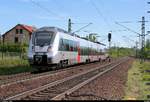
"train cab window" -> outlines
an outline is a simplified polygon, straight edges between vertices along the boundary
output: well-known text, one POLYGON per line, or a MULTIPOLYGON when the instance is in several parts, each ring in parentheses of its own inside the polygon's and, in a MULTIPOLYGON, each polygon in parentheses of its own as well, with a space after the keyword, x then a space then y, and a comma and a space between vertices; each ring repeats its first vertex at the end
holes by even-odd
POLYGON ((37 32, 35 38, 36 47, 37 46, 47 46, 53 43, 54 38, 55 36, 53 32, 37 32))

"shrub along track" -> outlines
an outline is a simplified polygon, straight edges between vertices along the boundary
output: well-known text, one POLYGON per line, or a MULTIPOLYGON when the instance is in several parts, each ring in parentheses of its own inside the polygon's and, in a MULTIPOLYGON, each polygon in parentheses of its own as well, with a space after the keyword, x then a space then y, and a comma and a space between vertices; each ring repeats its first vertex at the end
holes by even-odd
POLYGON ((85 85, 96 78, 116 68, 122 63, 123 63, 128 60, 128 58, 124 58, 120 60, 115 62, 116 63, 109 64, 102 67, 100 67, 98 66, 89 70, 87 70, 78 74, 77 74, 63 78, 53 82, 49 83, 37 88, 22 93, 11 97, 6 98, 6 100, 16 100, 21 99, 26 100, 31 99, 35 100, 39 99, 39 100, 43 99, 45 100, 50 99, 55 100, 59 100, 63 98, 65 98, 66 94, 68 95, 70 94, 81 87, 85 85))

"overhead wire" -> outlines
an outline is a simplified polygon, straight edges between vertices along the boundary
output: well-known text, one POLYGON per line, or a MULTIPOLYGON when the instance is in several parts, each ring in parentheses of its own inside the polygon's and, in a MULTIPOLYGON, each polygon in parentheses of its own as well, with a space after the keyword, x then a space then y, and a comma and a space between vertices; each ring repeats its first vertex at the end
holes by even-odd
POLYGON ((57 14, 45 7, 40 4, 39 3, 32 0, 30 0, 31 3, 35 5, 44 10, 51 15, 53 15, 57 17, 58 18, 64 19, 65 18, 57 14))
POLYGON ((100 17, 102 17, 108 28, 110 29, 111 27, 107 20, 102 13, 95 3, 91 0, 90 1, 92 5, 95 9, 100 17))
MULTIPOLYGON (((45 7, 44 7, 37 2, 36 2, 32 0, 30 0, 33 4, 39 7, 47 12, 56 16, 60 18, 65 18, 63 17, 62 17, 50 10, 45 7)), ((55 0, 50 0, 54 3, 58 5, 56 6, 61 6, 58 8, 63 7, 63 8, 65 7, 61 5, 59 1, 59 3, 55 0)), ((90 24, 88 23, 71 23, 74 24, 90 24)))
POLYGON ((54 3, 55 3, 56 6, 60 9, 61 9, 61 10, 65 8, 60 2, 60 0, 56 1, 58 0, 50 0, 54 3), (59 2, 58 3, 58 1, 59 1, 59 2))
MULTIPOLYGON (((59 9, 65 9, 65 6, 62 5, 62 3, 60 2, 60 0, 57 1, 57 0, 51 0, 52 2, 55 3, 59 9), (59 1, 59 2, 58 1, 59 1)), ((69 14, 70 17, 68 17, 72 19, 72 18, 78 20, 79 18, 74 17, 73 16, 69 14)), ((89 24, 89 23, 77 23, 75 22, 75 23, 74 22, 72 24, 89 24)), ((68 11, 67 14, 68 14, 68 11)))
MULTIPOLYGON (((114 16, 111 15, 107 16, 111 18, 111 21, 112 19, 114 23, 116 23, 116 19, 115 21, 114 16)), ((122 23, 134 23, 131 21, 125 21, 123 22, 119 22, 122 23)), ((118 33, 120 32, 118 31, 122 32, 120 31, 126 31, 128 30, 117 30, 113 29, 116 31, 117 31, 119 32, 115 32, 118 33)), ((103 3, 103 5, 105 4, 101 1, 103 0, 99 0, 99 2, 103 3)), ((107 14, 109 14, 109 11, 107 9, 107 14)), ((113 32, 113 31, 112 30, 112 32, 113 32)))
MULTIPOLYGON (((111 32, 113 31, 113 29, 109 22, 108 21, 104 16, 100 10, 95 3, 91 0, 90 1, 92 5, 96 10, 99 15, 99 16, 103 18, 103 20, 111 32)), ((115 20, 114 19, 114 21, 115 21, 115 20)), ((115 30, 115 29, 114 28, 114 30, 115 30)), ((121 37, 120 36, 120 38, 121 38, 121 37)))

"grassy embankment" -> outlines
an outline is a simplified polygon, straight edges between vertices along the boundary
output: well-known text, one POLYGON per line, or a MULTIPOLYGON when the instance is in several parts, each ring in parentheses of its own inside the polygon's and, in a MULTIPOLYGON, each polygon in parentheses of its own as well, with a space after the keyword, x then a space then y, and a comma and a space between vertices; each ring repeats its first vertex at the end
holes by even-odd
POLYGON ((129 70, 128 75, 128 80, 126 84, 125 93, 125 95, 124 99, 127 100, 148 100, 147 94, 148 95, 150 95, 150 85, 147 85, 145 84, 149 81, 150 84, 150 62, 145 62, 142 64, 141 65, 139 60, 136 60, 133 64, 132 68, 129 70), (149 70, 149 72, 147 71, 145 70, 149 70))
POLYGON ((31 71, 31 69, 27 60, 22 59, 18 57, 14 58, 9 57, 2 59, 1 57, 0 60, 0 75, 6 75, 15 74, 23 72, 27 72, 31 71))

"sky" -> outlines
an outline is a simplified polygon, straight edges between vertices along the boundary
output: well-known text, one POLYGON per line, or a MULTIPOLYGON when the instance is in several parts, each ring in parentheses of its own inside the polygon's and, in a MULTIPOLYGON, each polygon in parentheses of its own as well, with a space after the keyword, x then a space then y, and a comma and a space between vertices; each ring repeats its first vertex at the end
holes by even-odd
MULTIPOLYGON (((147 13, 147 11, 150 11, 150 4, 146 4, 149 0, 0 0, 0 33, 3 34, 7 31, 13 27, 18 24, 24 24, 28 25, 35 26, 38 28, 45 26, 53 26, 61 28, 65 30, 67 30, 68 24, 68 20, 70 17, 73 23, 72 26, 72 32, 76 31, 84 26, 85 26, 90 23, 93 23, 87 27, 79 32, 76 33, 81 36, 85 36, 89 34, 90 33, 98 33, 99 35, 98 40, 103 43, 108 44, 107 36, 110 31, 112 31, 112 45, 115 46, 131 47, 135 46, 135 44, 132 40, 136 41, 137 40, 139 41, 136 33, 129 31, 121 26, 118 25, 114 22, 118 22, 123 25, 139 33, 141 33, 141 23, 137 21, 142 21, 142 16, 145 16, 146 21, 150 21, 150 14, 147 13), (122 37, 125 36, 127 37, 122 37)), ((146 32, 150 30, 150 22, 146 22, 146 32)), ((147 36, 147 38, 150 38, 150 36, 147 36)))

